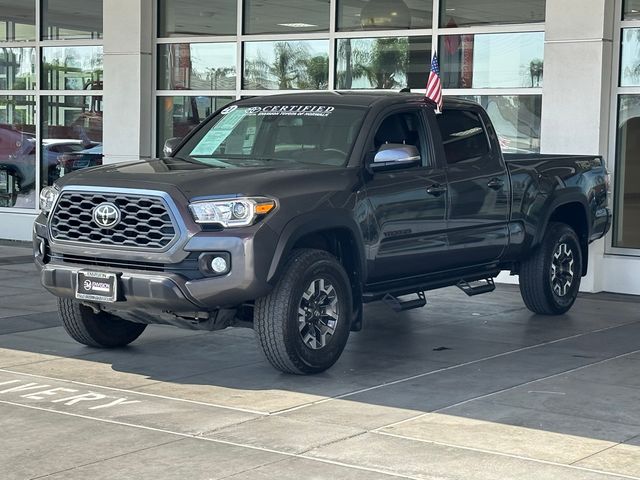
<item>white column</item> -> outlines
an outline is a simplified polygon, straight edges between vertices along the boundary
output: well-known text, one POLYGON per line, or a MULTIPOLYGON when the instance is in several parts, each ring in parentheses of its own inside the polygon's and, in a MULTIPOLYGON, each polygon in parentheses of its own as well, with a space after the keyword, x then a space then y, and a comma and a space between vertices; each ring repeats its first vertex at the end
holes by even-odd
MULTIPOLYGON (((547 0, 545 36, 543 101, 542 108, 541 147, 543 153, 602 155, 607 158, 609 151, 609 142, 615 140, 609 138, 611 90, 615 76, 612 71, 614 12, 614 0, 547 0)), ((594 292, 603 290, 603 273, 604 239, 591 245, 589 272, 582 282, 582 290, 594 292)), ((610 164, 615 160, 607 159, 610 164)))
POLYGON ((106 0, 103 7, 104 21, 104 110, 103 135, 105 164, 136 159, 150 156, 152 151, 152 127, 153 73, 152 69, 153 21, 152 0, 106 0))

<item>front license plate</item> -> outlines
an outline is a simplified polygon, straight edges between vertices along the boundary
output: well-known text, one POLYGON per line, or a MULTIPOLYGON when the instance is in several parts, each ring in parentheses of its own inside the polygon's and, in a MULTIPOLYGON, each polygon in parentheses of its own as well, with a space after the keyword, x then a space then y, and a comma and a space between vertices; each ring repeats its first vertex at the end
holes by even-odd
POLYGON ((77 274, 77 279, 76 298, 84 300, 88 300, 100 302, 115 302, 117 298, 117 275, 114 273, 109 273, 89 271, 79 271, 77 274))

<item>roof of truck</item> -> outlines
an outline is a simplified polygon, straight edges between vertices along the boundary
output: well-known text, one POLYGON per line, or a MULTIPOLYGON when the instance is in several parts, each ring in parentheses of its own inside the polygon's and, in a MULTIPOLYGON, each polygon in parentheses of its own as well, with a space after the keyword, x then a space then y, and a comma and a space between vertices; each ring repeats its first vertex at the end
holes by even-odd
MULTIPOLYGON (((305 104, 321 104, 353 106, 369 107, 379 103, 398 103, 404 99, 407 103, 425 100, 425 95, 418 93, 401 92, 385 90, 368 90, 360 91, 302 92, 260 96, 246 98, 238 102, 239 104, 260 105, 300 103, 305 104)), ((475 102, 455 97, 444 97, 444 106, 467 106, 478 105, 475 102)))

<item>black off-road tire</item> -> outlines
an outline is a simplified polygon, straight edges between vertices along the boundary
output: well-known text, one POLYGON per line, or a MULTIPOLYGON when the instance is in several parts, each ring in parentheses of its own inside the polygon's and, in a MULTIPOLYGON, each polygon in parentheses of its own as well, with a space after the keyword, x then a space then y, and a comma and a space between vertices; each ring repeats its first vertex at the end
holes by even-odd
POLYGON ((546 315, 561 315, 568 311, 574 303, 578 294, 582 273, 582 249, 578 238, 575 232, 570 226, 559 222, 550 222, 541 243, 533 254, 521 264, 519 280, 521 295, 528 309, 535 313, 546 315), (571 283, 567 286, 568 279, 560 286, 556 284, 554 290, 554 256, 560 251, 571 252, 572 263, 570 267, 572 271, 571 283))
POLYGON ((112 348, 125 346, 137 339, 145 329, 147 325, 127 321, 105 312, 96 313, 90 308, 82 305, 76 301, 68 299, 58 299, 58 309, 64 328, 73 339, 82 344, 93 347, 104 348, 112 348))
POLYGON ((279 281, 271 293, 255 302, 254 319, 254 328, 267 359, 277 369, 285 373, 300 374, 312 374, 321 372, 331 367, 339 358, 349 337, 352 308, 352 294, 349 279, 343 267, 334 256, 325 251, 312 249, 295 249, 287 260, 279 281), (312 283, 323 278, 323 285, 330 285, 334 290, 339 313, 334 332, 324 346, 312 348, 306 343, 301 334, 299 312, 303 295, 307 295, 312 283))

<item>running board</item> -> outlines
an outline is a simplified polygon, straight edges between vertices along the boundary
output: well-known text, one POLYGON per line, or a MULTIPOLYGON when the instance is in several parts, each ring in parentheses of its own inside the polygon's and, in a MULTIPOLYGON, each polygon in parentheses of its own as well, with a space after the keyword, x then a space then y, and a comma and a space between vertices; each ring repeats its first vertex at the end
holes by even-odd
POLYGON ((456 286, 461 289, 464 293, 470 297, 473 296, 491 292, 495 290, 495 284, 493 278, 488 278, 472 282, 473 285, 465 280, 460 280, 456 286))
POLYGON ((401 301, 396 297, 388 293, 381 300, 394 311, 398 313, 404 311, 424 307, 427 303, 425 295, 423 291, 418 292, 414 292, 417 294, 418 298, 411 300, 405 301, 401 301))

